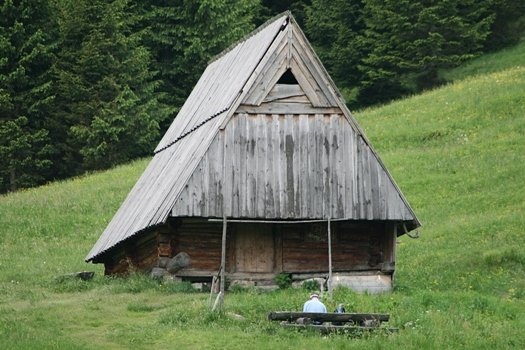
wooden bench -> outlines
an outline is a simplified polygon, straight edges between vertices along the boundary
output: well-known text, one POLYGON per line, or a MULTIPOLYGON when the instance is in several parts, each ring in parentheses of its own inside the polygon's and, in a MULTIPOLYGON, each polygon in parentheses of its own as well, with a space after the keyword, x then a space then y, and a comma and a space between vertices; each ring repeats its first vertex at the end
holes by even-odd
POLYGON ((398 328, 386 327, 381 323, 389 321, 389 314, 371 313, 317 313, 295 312, 288 312, 278 311, 268 313, 268 320, 273 321, 281 321, 281 325, 284 327, 304 329, 314 329, 323 333, 327 333, 339 331, 349 331, 353 332, 379 330, 384 330, 390 332, 396 332, 398 328))

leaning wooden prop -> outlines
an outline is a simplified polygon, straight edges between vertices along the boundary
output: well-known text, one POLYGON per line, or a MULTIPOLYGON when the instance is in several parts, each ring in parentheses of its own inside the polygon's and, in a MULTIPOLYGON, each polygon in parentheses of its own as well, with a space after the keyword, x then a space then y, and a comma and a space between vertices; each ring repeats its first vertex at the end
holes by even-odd
POLYGON ((268 313, 268 320, 273 321, 280 321, 283 327, 318 330, 322 333, 339 332, 352 332, 382 330, 389 332, 395 332, 399 329, 386 326, 382 323, 389 321, 390 315, 377 313, 319 313, 297 312, 276 311, 268 313))

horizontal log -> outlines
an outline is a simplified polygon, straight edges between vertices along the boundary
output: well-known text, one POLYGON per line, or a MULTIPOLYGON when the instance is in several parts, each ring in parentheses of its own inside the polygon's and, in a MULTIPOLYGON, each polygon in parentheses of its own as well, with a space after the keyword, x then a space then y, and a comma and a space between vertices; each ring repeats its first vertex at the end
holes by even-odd
POLYGON ((308 325, 288 323, 283 323, 282 326, 285 327, 299 329, 310 329, 320 331, 321 333, 342 332, 357 332, 364 331, 383 330, 392 333, 398 331, 398 328, 388 327, 376 327, 356 326, 342 325, 344 326, 330 325, 314 325, 310 324, 308 325))
POLYGON ((336 107, 315 107, 310 104, 300 103, 273 102, 269 103, 264 103, 259 106, 240 105, 235 113, 258 114, 280 114, 284 115, 289 114, 323 114, 327 116, 334 114, 340 114, 341 110, 336 107))
POLYGON ((175 275, 178 277, 208 277, 217 276, 219 272, 217 271, 219 270, 204 270, 191 268, 187 268, 177 272, 175 275))
POLYGON ((319 313, 297 312, 281 312, 270 312, 268 315, 268 319, 272 321, 286 321, 293 322, 299 318, 308 318, 314 321, 327 322, 347 322, 351 321, 356 322, 361 322, 367 320, 376 320, 380 322, 387 322, 389 319, 389 314, 371 313, 319 313))

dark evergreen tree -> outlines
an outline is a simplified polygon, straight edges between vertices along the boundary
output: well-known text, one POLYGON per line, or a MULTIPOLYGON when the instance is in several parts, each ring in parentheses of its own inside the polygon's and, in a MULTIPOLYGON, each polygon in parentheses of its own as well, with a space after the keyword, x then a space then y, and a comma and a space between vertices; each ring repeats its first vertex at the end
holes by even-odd
POLYGON ((169 108, 160 103, 156 91, 158 82, 150 70, 150 55, 147 49, 141 45, 139 36, 131 30, 136 18, 127 11, 128 0, 118 0, 110 2, 102 0, 63 0, 61 4, 61 10, 59 17, 61 40, 61 51, 56 69, 59 95, 55 114, 58 120, 62 120, 67 137, 62 139, 66 146, 63 150, 65 160, 69 165, 68 172, 105 168, 138 157, 150 154, 159 137, 159 126, 168 116, 169 108))
POLYGON ((50 69, 55 60, 54 51, 55 50, 52 12, 47 0, 4 0, 0 6, 0 174, 0 192, 38 185, 54 175, 50 172, 54 149, 50 142, 48 113, 53 102, 54 95, 50 69))
POLYGON ((360 89, 359 99, 361 103, 366 105, 390 100, 408 93, 417 91, 438 84, 437 73, 439 69, 456 66, 480 53, 493 19, 489 11, 489 1, 459 0, 436 1, 426 0, 365 0, 365 45, 371 48, 370 53, 364 58, 360 67, 364 76, 360 89))
POLYGON ((294 17, 302 28, 305 25, 307 16, 307 7, 311 4, 311 0, 262 0, 260 5, 256 12, 254 19, 254 23, 258 26, 262 24, 271 18, 287 10, 291 11, 294 17))
POLYGON ((509 0, 491 0, 491 10, 494 14, 495 18, 491 26, 491 33, 485 44, 485 51, 494 51, 510 45, 516 44, 525 34, 525 1, 509 0))
POLYGON ((317 53, 333 79, 346 98, 348 103, 351 107, 355 106, 355 97, 357 93, 357 87, 362 78, 362 73, 358 68, 361 61, 366 55, 368 47, 363 44, 363 36, 365 27, 363 15, 363 4, 361 0, 313 0, 307 11, 305 30, 317 53))
POLYGON ((201 1, 183 0, 177 2, 162 0, 150 0, 140 1, 136 0, 134 10, 143 18, 136 30, 143 31, 143 41, 152 53, 154 62, 152 69, 157 72, 160 83, 159 89, 163 92, 162 102, 175 109, 163 129, 167 128, 191 91, 212 57, 249 32, 253 28, 252 17, 258 2, 247 0, 205 0, 201 1))

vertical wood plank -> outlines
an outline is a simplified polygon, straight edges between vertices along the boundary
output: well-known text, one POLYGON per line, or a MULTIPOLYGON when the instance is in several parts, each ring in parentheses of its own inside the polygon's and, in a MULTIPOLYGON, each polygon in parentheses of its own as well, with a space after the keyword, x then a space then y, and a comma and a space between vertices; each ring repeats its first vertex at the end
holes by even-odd
POLYGON ((308 180, 311 176, 309 172, 308 143, 309 136, 308 123, 308 115, 299 115, 299 156, 301 167, 299 174, 299 184, 298 186, 300 194, 300 217, 304 218, 308 218, 308 202, 311 190, 308 186, 308 180))
POLYGON ((247 197, 246 184, 247 174, 247 144, 249 141, 248 137, 247 124, 247 116, 245 113, 237 115, 237 119, 239 132, 238 157, 239 159, 236 160, 236 167, 238 170, 238 182, 239 190, 238 188, 239 198, 239 216, 242 217, 247 215, 247 197))
POLYGON ((293 182, 294 200, 293 207, 294 213, 294 217, 300 217, 300 211, 301 205, 300 205, 302 193, 300 183, 300 179, 303 175, 303 169, 301 161, 300 152, 301 147, 300 142, 299 115, 291 115, 292 127, 291 131, 293 143, 293 182))
POLYGON ((265 115, 257 115, 256 126, 256 132, 257 136, 256 141, 256 146, 257 154, 256 161, 257 163, 256 167, 257 171, 256 184, 257 191, 256 192, 256 217, 260 218, 264 218, 265 210, 265 199, 266 183, 265 179, 266 167, 266 138, 265 131, 266 129, 264 124, 265 120, 265 115))
POLYGON ((328 247, 328 291, 331 296, 332 290, 332 243, 331 226, 331 222, 330 217, 328 217, 327 224, 328 247))
POLYGON ((291 218, 295 217, 295 196, 294 169, 294 152, 295 150, 294 146, 295 142, 293 138, 293 115, 286 114, 285 117, 285 141, 284 139, 285 146, 286 168, 286 204, 287 217, 291 218))
POLYGON ((322 135, 321 142, 322 140, 321 149, 321 160, 322 174, 323 202, 322 211, 323 209, 322 217, 324 218, 328 217, 328 214, 330 210, 331 201, 330 194, 331 190, 329 172, 330 171, 329 166, 330 147, 329 134, 329 126, 327 122, 327 118, 324 114, 322 117, 322 122, 320 131, 322 135))
POLYGON ((219 139, 220 141, 217 146, 217 159, 214 160, 214 164, 215 168, 214 171, 216 179, 216 186, 215 188, 217 199, 215 203, 215 217, 220 217, 219 213, 223 214, 224 202, 224 195, 223 188, 225 185, 223 170, 225 166, 225 154, 224 156, 225 148, 225 143, 226 143, 224 130, 220 130, 219 133, 220 138, 219 139))
POLYGON ((264 218, 275 218, 275 210, 274 195, 275 187, 274 166, 273 158, 274 156, 274 147, 272 135, 272 117, 266 114, 264 117, 265 138, 266 152, 266 167, 264 176, 265 180, 265 207, 264 218))
POLYGON ((246 163, 247 161, 246 169, 247 175, 245 192, 247 192, 246 199, 246 214, 250 217, 255 217, 255 205, 254 198, 256 193, 255 190, 256 186, 255 181, 256 162, 255 164, 255 137, 254 127, 256 116, 248 115, 246 133, 247 137, 246 150, 246 163))
POLYGON ((345 205, 344 201, 345 195, 345 171, 344 167, 346 163, 344 157, 344 130, 346 121, 342 115, 338 113, 337 118, 337 127, 336 125, 337 133, 337 163, 336 167, 337 177, 337 213, 335 217, 340 218, 345 218, 345 205))
POLYGON ((287 203, 287 198, 286 194, 287 188, 287 184, 286 180, 287 176, 286 153, 285 140, 285 115, 279 117, 279 167, 280 189, 279 193, 280 213, 280 217, 284 218, 288 218, 287 203))
POLYGON ((273 153, 272 157, 274 166, 273 172, 274 182, 274 189, 273 193, 274 199, 274 211, 275 217, 281 217, 281 201, 280 196, 282 188, 281 170, 280 151, 280 128, 279 115, 271 115, 272 121, 272 131, 271 136, 273 147, 273 153))
POLYGON ((230 151, 232 171, 231 172, 232 176, 231 183, 232 181, 231 204, 231 217, 238 217, 240 214, 240 209, 239 205, 241 188, 240 187, 241 159, 240 157, 241 139, 244 135, 241 129, 241 123, 239 114, 235 114, 231 120, 231 125, 233 128, 231 148, 230 151))
POLYGON ((233 167, 233 160, 232 153, 234 152, 233 148, 234 142, 234 136, 236 127, 235 123, 231 122, 225 130, 224 155, 224 164, 222 177, 223 181, 222 194, 223 192, 223 202, 222 200, 223 208, 223 215, 228 216, 232 216, 232 204, 233 182, 234 176, 233 167))

